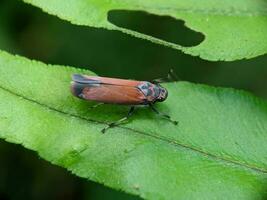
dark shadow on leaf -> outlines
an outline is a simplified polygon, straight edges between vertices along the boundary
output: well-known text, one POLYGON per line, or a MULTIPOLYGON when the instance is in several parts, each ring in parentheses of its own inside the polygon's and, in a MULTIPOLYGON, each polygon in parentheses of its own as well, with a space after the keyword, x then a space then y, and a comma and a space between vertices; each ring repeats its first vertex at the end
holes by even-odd
MULTIPOLYGON (((248 90, 259 96, 267 98, 266 88, 267 64, 267 55, 248 60, 243 60, 232 62, 212 62, 203 60, 198 57, 187 55, 177 50, 153 43, 149 41, 136 38, 118 31, 112 31, 103 29, 81 26, 76 26, 69 23, 54 16, 46 14, 37 8, 15 0, 5 0, 5 4, 0 6, 0 41, 1 39, 1 32, 5 31, 8 38, 4 46, 4 42, 0 42, 0 49, 5 50, 11 53, 42 61, 47 63, 73 66, 81 68, 86 68, 102 76, 106 76, 130 79, 145 80, 150 80, 166 76, 171 67, 182 80, 208 84, 216 86, 231 87, 248 90)), ((185 37, 183 32, 177 31, 176 37, 180 39, 185 37)), ((146 30, 153 29, 153 24, 148 23, 150 27, 142 27, 146 30)), ((128 23, 131 24, 130 19, 128 23)))
POLYGON ((263 194, 262 200, 267 200, 267 187, 266 185, 264 196, 263 194))
POLYGON ((188 47, 195 46, 199 44, 204 40, 204 36, 202 33, 194 31, 185 26, 185 22, 182 20, 178 20, 169 16, 162 16, 156 15, 141 11, 116 10, 113 10, 108 13, 108 20, 117 26, 129 29, 148 35, 170 42, 181 45, 181 46, 188 47))
POLYGON ((50 199, 64 200, 79 199, 101 199, 120 200, 124 199, 131 200, 139 200, 139 197, 126 194, 122 192, 116 191, 101 185, 73 175, 65 169, 51 164, 39 158, 35 152, 26 149, 20 145, 12 144, 0 140, 0 184, 0 200, 20 199, 22 195, 25 199, 37 199, 41 200, 50 199))

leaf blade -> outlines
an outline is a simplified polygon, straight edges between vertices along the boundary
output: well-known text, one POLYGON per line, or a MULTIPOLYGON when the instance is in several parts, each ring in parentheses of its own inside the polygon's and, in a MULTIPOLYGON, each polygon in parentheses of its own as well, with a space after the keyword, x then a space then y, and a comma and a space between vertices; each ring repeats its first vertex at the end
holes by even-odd
POLYGON ((53 163, 64 167, 81 177, 88 178, 114 188, 149 199, 208 199, 216 198, 241 199, 261 199, 266 193, 266 149, 261 147, 266 146, 265 120, 267 113, 266 102, 258 99, 249 94, 229 89, 215 88, 187 83, 170 84, 166 85, 170 91, 170 99, 158 108, 169 112, 179 119, 180 125, 176 127, 150 113, 145 109, 140 109, 129 123, 122 127, 112 129, 106 134, 101 134, 100 130, 105 126, 106 120, 114 120, 123 114, 126 109, 118 106, 109 106, 88 112, 87 108, 90 104, 71 96, 69 89, 70 74, 75 73, 92 73, 84 70, 55 66, 48 66, 42 63, 0 52, 0 109, 0 137, 10 142, 23 144, 27 148, 37 151, 43 158, 53 163), (239 140, 235 137, 230 137, 231 131, 236 125, 236 114, 246 118, 248 122, 252 120, 257 121, 256 126, 250 122, 251 128, 245 127, 248 133, 238 132, 239 140), (213 104, 220 105, 224 112, 217 112, 226 117, 232 116, 231 120, 222 122, 216 116, 217 110, 213 110, 213 104), (199 122, 207 118, 208 129, 199 122), (251 140, 257 144, 251 146, 247 146, 251 140), (211 111, 215 113, 208 118, 211 111), (232 145, 237 141, 239 145, 232 145), (261 120, 255 119, 256 115, 261 120))
POLYGON ((209 0, 201 1, 170 1, 166 2, 161 0, 155 1, 150 0, 137 2, 116 0, 111 2, 107 0, 100 2, 96 0, 90 2, 83 0, 65 2, 61 0, 48 2, 41 0, 25 0, 23 1, 38 7, 51 14, 77 25, 82 25, 100 28, 105 28, 109 30, 117 30, 139 38, 149 40, 155 43, 183 51, 185 53, 195 56, 199 56, 204 59, 215 61, 220 60, 224 60, 229 61, 246 58, 252 58, 267 53, 266 38, 267 31, 266 24, 267 13, 266 9, 266 2, 262 0, 253 1, 249 0, 243 1, 239 0, 233 2, 229 0, 222 2, 218 0, 214 1, 209 0), (203 33, 206 37, 202 43, 193 47, 185 47, 134 31, 117 26, 108 21, 108 12, 112 10, 140 10, 159 15, 170 16, 176 19, 180 19, 184 20, 187 27, 193 30, 203 33))

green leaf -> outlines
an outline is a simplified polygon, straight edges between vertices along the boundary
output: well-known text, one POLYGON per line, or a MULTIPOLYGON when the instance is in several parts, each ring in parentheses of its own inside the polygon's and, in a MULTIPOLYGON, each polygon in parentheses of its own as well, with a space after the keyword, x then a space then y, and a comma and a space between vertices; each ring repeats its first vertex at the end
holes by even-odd
POLYGON ((176 126, 157 116, 147 108, 139 108, 127 124, 111 129, 104 135, 100 132, 107 122, 116 120, 124 116, 129 109, 124 106, 107 105, 93 109, 88 109, 92 103, 75 98, 70 93, 69 89, 71 73, 93 74, 91 72, 68 67, 53 66, 0 52, 0 137, 10 142, 21 144, 27 148, 36 151, 43 158, 54 164, 64 167, 79 176, 101 183, 110 187, 148 199, 263 199, 267 194, 267 103, 245 92, 222 88, 217 88, 184 82, 166 84, 169 94, 168 101, 155 105, 160 111, 168 113, 175 119, 179 121, 180 125, 176 126))
POLYGON ((149 40, 155 43, 178 49, 190 55, 199 56, 204 59, 211 60, 225 60, 229 61, 246 58, 251 58, 267 53, 267 28, 266 24, 267 16, 267 3, 263 0, 223 0, 204 0, 200 1, 196 0, 185 0, 181 1, 175 0, 168 1, 162 0, 145 0, 141 1, 119 0, 93 0, 89 1, 85 0, 73 0, 69 1, 59 0, 50 1, 40 0, 23 0, 26 2, 38 7, 47 12, 77 25, 82 25, 101 28, 105 28, 111 30, 118 30, 136 37, 149 40), (170 16, 177 19, 181 19, 185 21, 185 25, 191 29, 205 34, 205 40, 199 45, 192 47, 185 47, 134 31, 117 26, 108 21, 108 13, 113 10, 140 10, 159 15, 170 16))

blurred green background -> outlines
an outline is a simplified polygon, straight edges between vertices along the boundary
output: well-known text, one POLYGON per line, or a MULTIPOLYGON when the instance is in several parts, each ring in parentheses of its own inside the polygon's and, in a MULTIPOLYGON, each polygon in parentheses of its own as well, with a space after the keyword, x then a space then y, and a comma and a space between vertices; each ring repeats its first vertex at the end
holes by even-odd
MULTIPOLYGON (((249 91, 262 98, 267 98, 266 84, 267 70, 267 56, 263 56, 252 59, 232 62, 209 62, 196 57, 189 56, 175 50, 154 44, 150 42, 132 37, 116 31, 108 31, 104 29, 98 29, 81 26, 75 26, 54 16, 44 13, 39 9, 23 3, 18 0, 0 0, 0 49, 51 64, 56 64, 87 68, 100 75, 130 79, 150 80, 156 78, 165 76, 172 67, 180 78, 187 81, 206 84, 215 86, 230 87, 249 91)), ((18 145, 10 144, 0 140, 0 199, 77 199, 138 199, 137 197, 131 196, 79 178, 62 168, 54 166, 39 158, 37 154, 27 150, 18 145)), ((138 11, 126 11, 118 10, 109 12, 109 20, 116 25, 135 30, 185 46, 193 46, 202 42, 205 38, 202 34, 191 30, 184 26, 184 22, 167 17, 162 17, 138 11)))

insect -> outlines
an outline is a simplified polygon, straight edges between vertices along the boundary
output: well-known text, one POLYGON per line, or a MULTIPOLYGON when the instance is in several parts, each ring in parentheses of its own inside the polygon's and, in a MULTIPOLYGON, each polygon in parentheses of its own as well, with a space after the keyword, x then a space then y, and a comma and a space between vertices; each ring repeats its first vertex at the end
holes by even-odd
POLYGON ((72 94, 77 97, 86 100, 95 101, 99 103, 92 107, 96 107, 102 104, 108 104, 129 105, 130 109, 127 115, 121 119, 115 122, 109 123, 102 131, 104 134, 106 130, 110 128, 118 125, 122 123, 128 119, 133 113, 136 106, 142 105, 146 105, 150 107, 155 113, 165 118, 176 125, 179 123, 171 119, 169 115, 159 112, 153 105, 157 102, 163 102, 168 96, 168 92, 166 88, 162 87, 159 83, 159 79, 152 82, 120 79, 95 76, 91 76, 78 74, 72 74, 71 90, 72 94))

